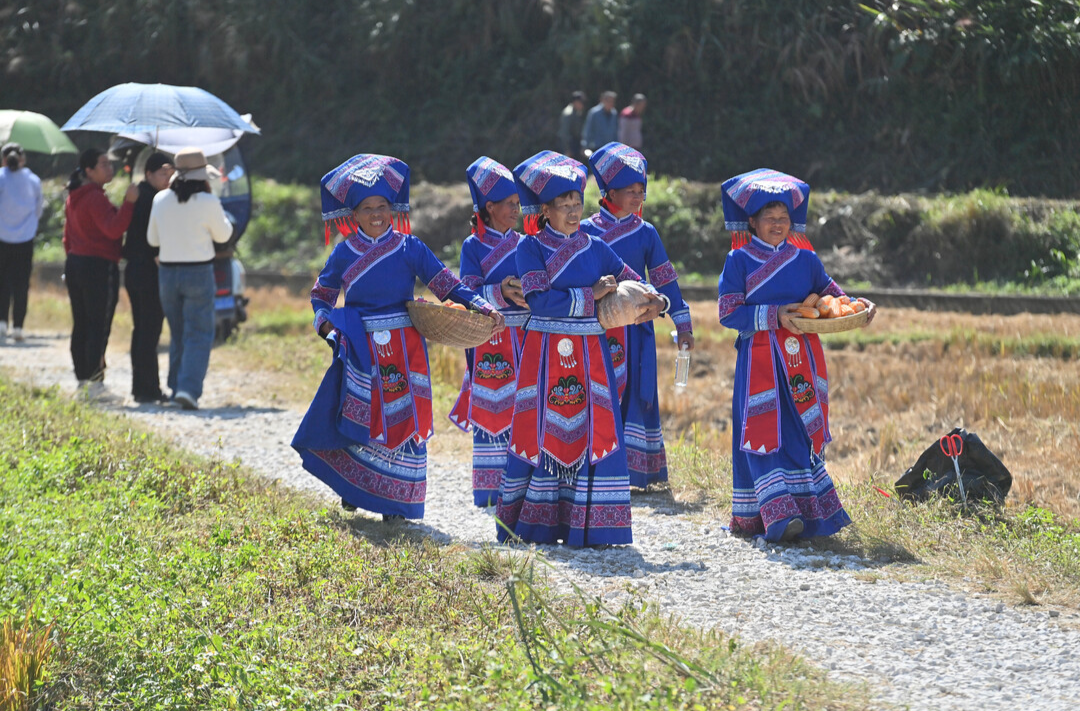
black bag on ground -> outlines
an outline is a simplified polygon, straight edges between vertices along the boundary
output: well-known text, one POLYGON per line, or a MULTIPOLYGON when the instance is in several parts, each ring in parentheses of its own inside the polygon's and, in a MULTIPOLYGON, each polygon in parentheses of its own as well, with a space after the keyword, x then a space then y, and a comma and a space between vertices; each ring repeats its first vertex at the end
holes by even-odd
MULTIPOLYGON (((1012 476, 997 456, 988 449, 977 435, 956 427, 950 434, 959 434, 963 440, 962 452, 957 459, 968 501, 986 501, 1001 505, 1011 488, 1012 476)), ((896 483, 895 487, 900 498, 907 500, 924 501, 934 495, 946 495, 958 502, 960 498, 953 461, 943 451, 939 443, 935 443, 925 450, 916 462, 896 483)))

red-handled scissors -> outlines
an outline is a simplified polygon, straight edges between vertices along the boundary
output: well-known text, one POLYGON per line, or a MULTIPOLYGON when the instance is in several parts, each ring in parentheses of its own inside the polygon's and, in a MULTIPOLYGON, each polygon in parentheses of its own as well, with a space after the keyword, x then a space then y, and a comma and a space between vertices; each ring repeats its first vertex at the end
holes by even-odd
POLYGON ((939 441, 939 445, 944 454, 953 460, 954 468, 957 482, 963 505, 966 509, 966 494, 958 463, 958 457, 962 454, 963 448, 963 438, 958 434, 950 434, 942 437, 939 441))

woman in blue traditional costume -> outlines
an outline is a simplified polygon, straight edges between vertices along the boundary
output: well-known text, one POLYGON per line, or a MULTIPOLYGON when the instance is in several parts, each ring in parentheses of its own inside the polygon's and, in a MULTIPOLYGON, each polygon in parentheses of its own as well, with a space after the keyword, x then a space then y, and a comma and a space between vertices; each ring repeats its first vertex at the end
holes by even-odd
MULTIPOLYGON (((844 293, 829 276, 804 235, 810 186, 796 178, 772 170, 760 169, 731 178, 721 186, 725 226, 732 234, 732 246, 719 281, 719 319, 724 326, 736 330, 737 359, 733 399, 733 505, 731 531, 745 535, 762 535, 770 541, 829 535, 850 523, 825 467, 824 448, 831 440, 828 424, 828 381, 824 354, 817 335, 800 331, 791 321, 796 309, 810 293, 840 296, 844 293)), ((877 307, 866 301, 872 319, 877 307)))
POLYGON ((449 298, 495 318, 495 331, 502 330, 503 317, 478 294, 464 286, 419 239, 409 234, 408 218, 409 167, 400 160, 387 156, 361 153, 326 174, 321 181, 322 208, 328 244, 332 224, 346 237, 333 250, 311 292, 315 331, 332 344, 334 359, 292 442, 306 469, 338 493, 346 510, 361 508, 391 518, 423 518, 426 489, 426 442, 432 434, 431 381, 425 340, 412 326, 405 306, 412 298, 417 277, 441 300, 449 298), (344 290, 344 307, 335 308, 340 291, 344 290))
MULTIPOLYGON (((676 326, 678 347, 692 350, 695 345, 689 308, 683 299, 677 281, 678 276, 668 257, 655 227, 640 216, 647 189, 647 161, 640 152, 622 143, 610 142, 591 154, 589 161, 602 196, 600 211, 582 222, 581 229, 608 244, 622 260, 636 272, 647 277, 649 282, 662 296, 666 302, 663 314, 669 315, 676 326)), ((609 329, 605 337, 611 352, 619 389, 631 486, 645 488, 651 483, 667 481, 668 475, 658 400, 656 346, 653 323, 644 323, 609 329)))
MULTIPOLYGON (((574 546, 625 544, 632 543, 629 480, 615 373, 602 329, 596 317, 596 301, 615 290, 618 281, 641 278, 603 242, 579 230, 587 171, 581 163, 556 152, 542 151, 513 169, 525 217, 526 236, 518 246, 516 261, 524 295, 531 312, 522 351, 507 466, 501 483, 497 508, 499 541, 514 537, 540 543, 562 542, 574 546)), ((650 301, 661 302, 655 293, 650 301)))
POLYGON ((456 426, 473 433, 473 493, 475 506, 495 506, 503 472, 506 466, 509 435, 514 409, 518 364, 524 339, 524 325, 529 313, 517 272, 516 251, 522 236, 514 230, 520 218, 520 202, 512 173, 503 164, 483 155, 468 167, 466 175, 473 202, 472 234, 463 242, 460 263, 460 279, 463 284, 477 291, 503 314, 508 328, 477 348, 466 351, 467 368, 458 400, 449 416, 456 426))

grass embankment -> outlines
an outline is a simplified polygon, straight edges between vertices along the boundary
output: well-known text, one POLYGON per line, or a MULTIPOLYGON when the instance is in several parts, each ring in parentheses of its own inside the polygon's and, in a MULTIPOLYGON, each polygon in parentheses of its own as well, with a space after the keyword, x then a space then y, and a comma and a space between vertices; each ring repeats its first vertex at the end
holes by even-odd
MULTIPOLYGON (((0 501, 0 611, 21 623, 30 609, 28 628, 45 627, 58 652, 39 674, 45 683, 29 687, 37 702, 59 708, 205 709, 210 708, 581 708, 855 708, 861 705, 848 691, 822 682, 821 674, 783 652, 763 647, 745 648, 721 635, 684 631, 641 608, 610 611, 589 600, 552 600, 535 580, 531 559, 436 545, 368 520, 347 518, 299 494, 278 489, 234 466, 194 458, 130 427, 130 423, 59 397, 55 390, 32 390, 0 379, 0 501)), ((19 652, 17 648, 0 648, 0 669, 19 652)), ((0 709, 27 708, 4 699, 0 683, 0 709)))
MULTIPOLYGON (((829 469, 856 524, 831 542, 817 542, 881 560, 884 573, 914 576, 944 576, 1018 602, 1080 604, 1080 399, 1080 317, 1070 315, 998 317, 885 309, 868 329, 825 336, 830 378, 830 421, 834 442, 829 449, 829 469), (1003 511, 963 518, 948 504, 904 506, 879 494, 869 483, 888 489, 928 446, 957 425, 976 432, 1011 470, 1015 481, 1003 511)), ((735 362, 733 333, 716 325, 713 303, 692 304, 698 346, 692 357, 691 387, 679 395, 672 387, 674 352, 662 321, 657 326, 661 409, 668 446, 673 496, 708 503, 704 516, 725 519, 730 509, 730 404, 735 362)), ((234 341, 215 350, 211 365, 267 375, 263 380, 265 396, 296 407, 304 407, 316 389, 330 355, 311 335, 310 310, 304 299, 278 290, 252 290, 251 320, 234 341)), ((432 456, 451 456, 467 462, 472 440, 444 420, 460 385, 463 357, 454 349, 430 345, 436 417, 443 425, 431 445, 432 456)), ((55 327, 64 327, 63 311, 54 303, 61 295, 35 291, 31 311, 56 316, 55 327)))

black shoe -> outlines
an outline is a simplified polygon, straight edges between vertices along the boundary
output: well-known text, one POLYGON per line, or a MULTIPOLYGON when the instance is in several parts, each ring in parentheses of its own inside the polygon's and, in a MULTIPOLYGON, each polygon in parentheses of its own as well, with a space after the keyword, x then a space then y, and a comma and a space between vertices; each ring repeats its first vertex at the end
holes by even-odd
POLYGON ((349 512, 355 512, 358 508, 349 503, 343 498, 341 500, 341 506, 344 511, 349 512))
POLYGON ((133 397, 135 402, 139 404, 161 404, 166 402, 170 399, 162 393, 155 395, 134 395, 133 397))
POLYGON ((406 518, 402 515, 392 514, 383 514, 382 518, 384 522, 389 522, 399 520, 403 520, 406 518))

